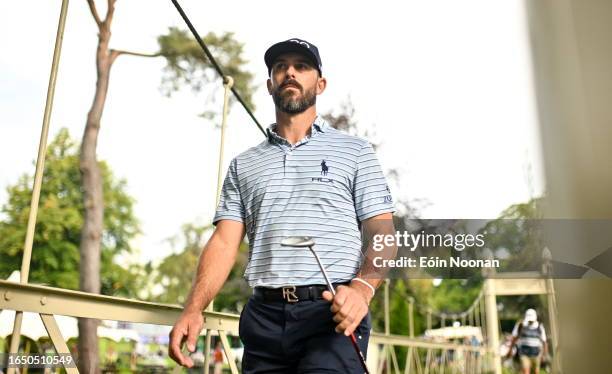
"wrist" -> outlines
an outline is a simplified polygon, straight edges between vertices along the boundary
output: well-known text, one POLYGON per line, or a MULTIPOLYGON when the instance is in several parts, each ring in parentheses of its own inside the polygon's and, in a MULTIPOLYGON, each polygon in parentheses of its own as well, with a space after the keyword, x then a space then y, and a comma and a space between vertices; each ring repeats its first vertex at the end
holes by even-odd
POLYGON ((353 279, 350 283, 350 287, 356 290, 361 294, 368 305, 369 305, 374 296, 374 287, 368 284, 365 284, 366 281, 359 279, 361 278, 355 278, 357 279, 353 279), (360 280, 355 280, 358 279, 360 280))
POLYGON ((186 303, 184 307, 183 311, 185 314, 200 313, 204 310, 204 307, 196 303, 192 302, 190 303, 186 303))
POLYGON ((197 308, 189 307, 185 307, 183 311, 183 314, 188 315, 197 314, 201 314, 202 312, 202 310, 200 310, 197 308))

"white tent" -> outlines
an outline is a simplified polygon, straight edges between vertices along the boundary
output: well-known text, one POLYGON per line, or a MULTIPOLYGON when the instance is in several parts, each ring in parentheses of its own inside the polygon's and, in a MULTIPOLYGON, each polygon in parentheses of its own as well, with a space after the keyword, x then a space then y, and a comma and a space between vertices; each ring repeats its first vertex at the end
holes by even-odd
POLYGON ((428 338, 437 339, 436 338, 445 340, 452 339, 465 338, 469 338, 473 336, 480 342, 482 341, 482 331, 480 327, 468 326, 459 326, 455 327, 445 327, 443 328, 426 330, 424 336, 428 338))
MULTIPOLYGON (((40 338, 48 336, 47 332, 38 313, 24 312, 21 333, 20 334, 36 341, 40 338)), ((61 333, 65 340, 78 336, 77 318, 71 317, 56 315, 55 318, 61 333)), ((12 334, 13 326, 15 315, 15 311, 9 310, 3 310, 0 314, 0 337, 6 338, 7 336, 12 334)))

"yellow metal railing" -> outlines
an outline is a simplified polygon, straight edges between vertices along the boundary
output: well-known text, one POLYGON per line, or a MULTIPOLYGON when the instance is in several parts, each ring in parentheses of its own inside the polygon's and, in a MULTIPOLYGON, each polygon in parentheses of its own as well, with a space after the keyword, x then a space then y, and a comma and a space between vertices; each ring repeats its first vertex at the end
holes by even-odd
MULTIPOLYGON (((163 304, 102 295, 38 285, 24 284, 0 280, 0 309, 5 309, 39 314, 55 348, 58 353, 70 353, 53 315, 62 315, 80 318, 88 318, 172 326, 178 318, 183 309, 178 305, 163 304)), ((430 341, 426 339, 378 333, 372 333, 370 340, 370 352, 380 346, 387 350, 393 347, 408 347, 407 364, 404 373, 428 373, 446 368, 462 373, 481 373, 484 361, 481 359, 489 354, 486 347, 430 341)), ((202 335, 217 330, 232 373, 239 373, 227 337, 229 335, 237 335, 238 331, 239 315, 204 311, 205 323, 202 335)), ((380 374, 385 364, 387 373, 392 372, 399 373, 395 356, 393 362, 388 362, 388 356, 379 355, 375 363, 370 365, 380 374)), ((66 368, 68 373, 78 373, 77 368, 66 368)))
MULTIPOLYGON (((0 310, 8 309, 23 312, 31 312, 39 314, 57 353, 66 354, 70 353, 63 337, 53 315, 62 315, 81 318, 88 318, 170 326, 174 324, 183 310, 182 306, 141 301, 44 286, 18 283, 0 280, 0 310)), ((203 333, 213 330, 218 332, 231 372, 237 374, 238 370, 227 338, 228 334, 237 336, 239 316, 233 314, 213 312, 203 312, 205 323, 203 333)), ((77 368, 66 368, 68 373, 78 373, 77 368)))
POLYGON ((373 353, 372 348, 382 347, 375 362, 375 369, 372 373, 417 374, 444 373, 456 373, 473 374, 488 373, 493 371, 493 356, 487 346, 475 346, 468 344, 461 344, 445 342, 438 342, 422 338, 412 338, 400 335, 389 335, 377 333, 372 333, 370 337, 370 345, 369 354, 373 353), (403 347, 407 348, 404 368, 401 370, 395 351, 395 347, 403 347))

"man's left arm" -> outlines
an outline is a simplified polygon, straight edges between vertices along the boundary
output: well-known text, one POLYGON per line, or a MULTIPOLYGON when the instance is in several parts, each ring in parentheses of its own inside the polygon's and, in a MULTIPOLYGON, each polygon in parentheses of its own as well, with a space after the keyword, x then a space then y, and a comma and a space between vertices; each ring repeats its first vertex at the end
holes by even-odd
POLYGON ((370 303, 378 286, 383 282, 387 270, 373 266, 373 257, 382 257, 386 259, 394 259, 397 252, 396 245, 387 246, 382 249, 374 250, 373 245, 375 235, 394 235, 395 231, 391 213, 384 213, 367 219, 362 222, 362 229, 366 240, 368 244, 365 255, 365 259, 357 275, 348 286, 339 286, 336 290, 336 297, 326 290, 322 296, 328 301, 332 303, 331 310, 334 314, 334 321, 338 323, 335 331, 348 336, 352 334, 368 312, 370 303))

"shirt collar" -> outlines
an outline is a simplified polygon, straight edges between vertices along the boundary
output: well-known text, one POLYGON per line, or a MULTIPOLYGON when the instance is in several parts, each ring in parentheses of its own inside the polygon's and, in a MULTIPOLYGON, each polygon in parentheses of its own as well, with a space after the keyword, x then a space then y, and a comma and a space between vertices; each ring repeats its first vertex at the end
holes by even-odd
MULTIPOLYGON (((311 126, 311 133, 309 137, 308 134, 305 138, 300 140, 296 145, 307 142, 311 138, 317 135, 317 134, 326 132, 330 126, 325 119, 321 115, 317 115, 311 126)), ((269 142, 274 143, 285 143, 290 144, 287 140, 276 133, 276 123, 272 123, 266 130, 267 135, 269 142)))

